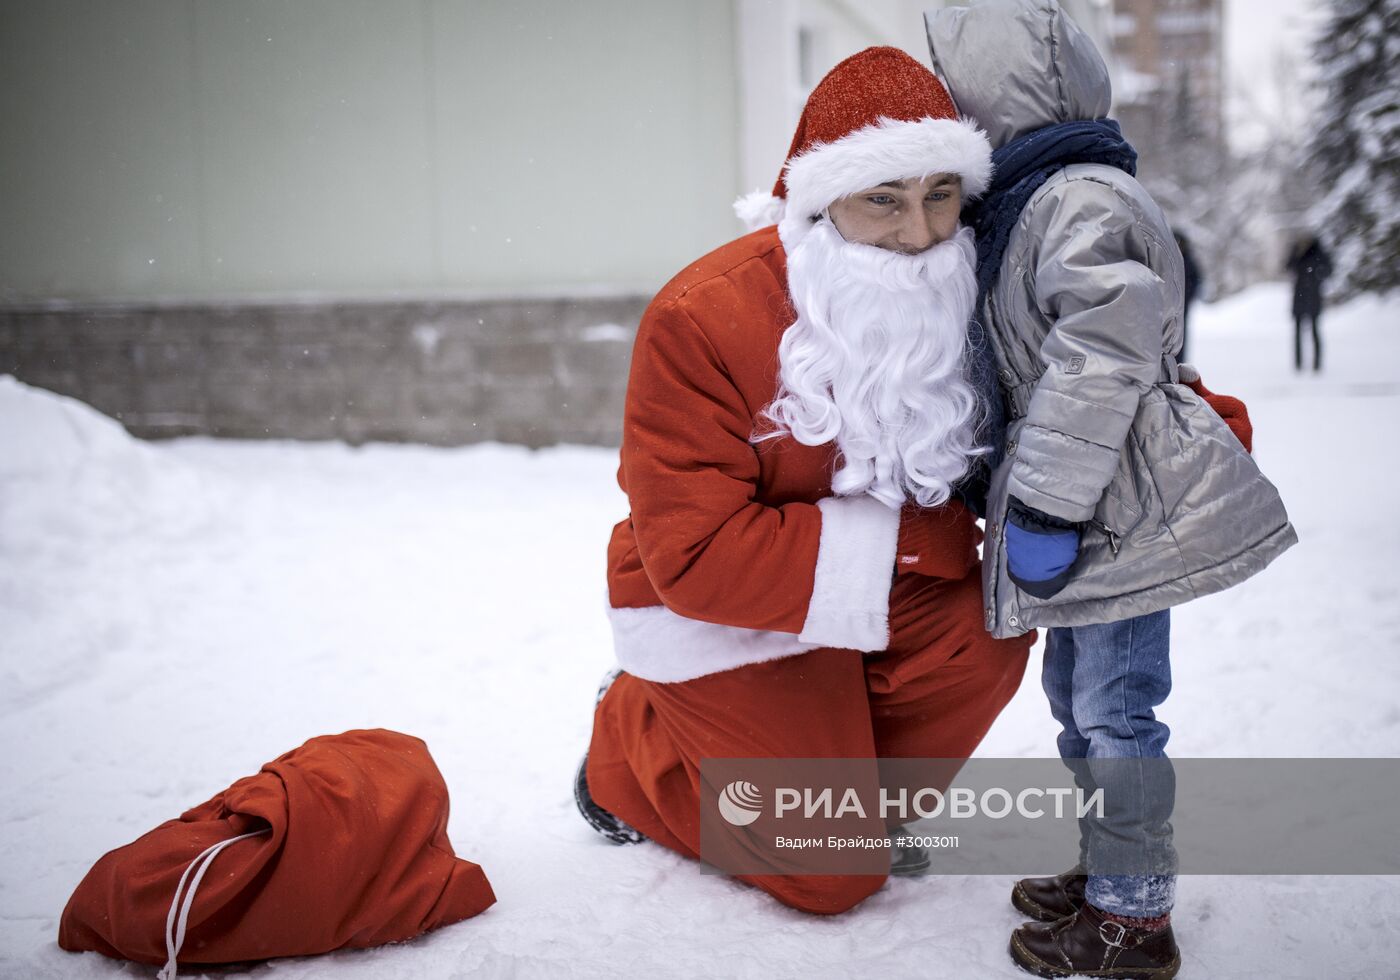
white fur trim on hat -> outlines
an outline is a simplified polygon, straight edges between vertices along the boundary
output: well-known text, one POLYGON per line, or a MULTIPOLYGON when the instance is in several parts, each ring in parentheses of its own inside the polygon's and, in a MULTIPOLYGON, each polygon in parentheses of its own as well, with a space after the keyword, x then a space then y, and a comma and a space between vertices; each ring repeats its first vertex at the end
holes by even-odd
POLYGON ((818 144, 788 162, 783 175, 787 189, 787 205, 778 227, 784 246, 790 250, 806 235, 811 218, 836 201, 885 181, 919 178, 936 173, 954 173, 961 177, 964 197, 978 196, 988 188, 991 174, 991 146, 986 136, 971 120, 923 118, 912 122, 881 118, 877 123, 855 131, 829 144, 818 144))
POLYGON ((733 205, 734 210, 748 232, 778 223, 783 216, 785 208, 784 200, 773 195, 768 191, 757 189, 736 199, 733 205))

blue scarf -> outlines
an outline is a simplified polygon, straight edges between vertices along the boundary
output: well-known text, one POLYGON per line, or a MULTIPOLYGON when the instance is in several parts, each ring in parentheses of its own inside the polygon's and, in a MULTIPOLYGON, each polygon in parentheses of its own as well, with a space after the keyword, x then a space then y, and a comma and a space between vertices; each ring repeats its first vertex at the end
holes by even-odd
POLYGON ((1123 137, 1118 123, 1112 119, 1071 121, 1035 130, 992 152, 994 175, 989 191, 962 211, 963 223, 973 228, 976 236, 978 296, 968 331, 972 359, 970 377, 985 410, 978 438, 992 446, 991 458, 983 457, 960 489, 965 500, 978 505, 977 494, 984 496, 991 471, 1002 459, 1006 425, 1006 414, 987 326, 980 321, 986 298, 996 282, 1010 236, 1026 203, 1048 178, 1068 164, 1093 163, 1111 166, 1135 176, 1137 153, 1123 137))

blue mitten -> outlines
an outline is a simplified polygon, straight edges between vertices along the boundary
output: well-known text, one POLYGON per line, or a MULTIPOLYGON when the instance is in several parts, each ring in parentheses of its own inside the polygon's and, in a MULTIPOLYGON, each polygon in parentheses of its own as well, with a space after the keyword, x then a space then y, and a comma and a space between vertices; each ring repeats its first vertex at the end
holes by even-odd
POLYGON ((1061 591, 1067 583, 1079 550, 1080 533, 1078 525, 1041 512, 1011 497, 1004 529, 1009 578, 1023 591, 1036 598, 1047 599, 1061 591))

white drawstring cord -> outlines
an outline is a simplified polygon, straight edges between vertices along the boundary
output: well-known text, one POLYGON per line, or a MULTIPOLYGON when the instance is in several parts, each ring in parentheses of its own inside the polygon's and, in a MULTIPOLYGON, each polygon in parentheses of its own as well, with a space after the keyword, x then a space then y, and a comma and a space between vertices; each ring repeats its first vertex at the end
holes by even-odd
POLYGON ((165 965, 157 975, 157 980, 178 980, 177 957, 184 941, 188 919, 197 890, 203 877, 212 861, 222 849, 235 842, 271 832, 271 827, 260 830, 244 834, 212 845, 192 861, 183 874, 178 885, 167 917, 166 928, 166 947, 168 959, 165 965), (192 871, 194 876, 182 905, 180 896, 192 871))

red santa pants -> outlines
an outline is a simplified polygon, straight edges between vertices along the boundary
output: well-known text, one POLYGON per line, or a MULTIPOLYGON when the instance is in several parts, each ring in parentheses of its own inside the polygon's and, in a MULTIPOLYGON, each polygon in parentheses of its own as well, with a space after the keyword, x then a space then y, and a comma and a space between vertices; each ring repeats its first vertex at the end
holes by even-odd
MULTIPOLYGON (((658 843, 693 858, 699 854, 699 765, 701 758, 967 758, 1020 684, 1034 633, 1012 640, 993 640, 984 630, 977 568, 962 580, 950 581, 905 574, 896 579, 891 598, 889 649, 871 654, 828 648, 675 683, 652 683, 624 673, 614 682, 596 711, 587 769, 590 792, 597 803, 658 843)), ((886 875, 739 875, 791 907, 815 913, 838 913, 849 909, 883 886, 886 875)))

